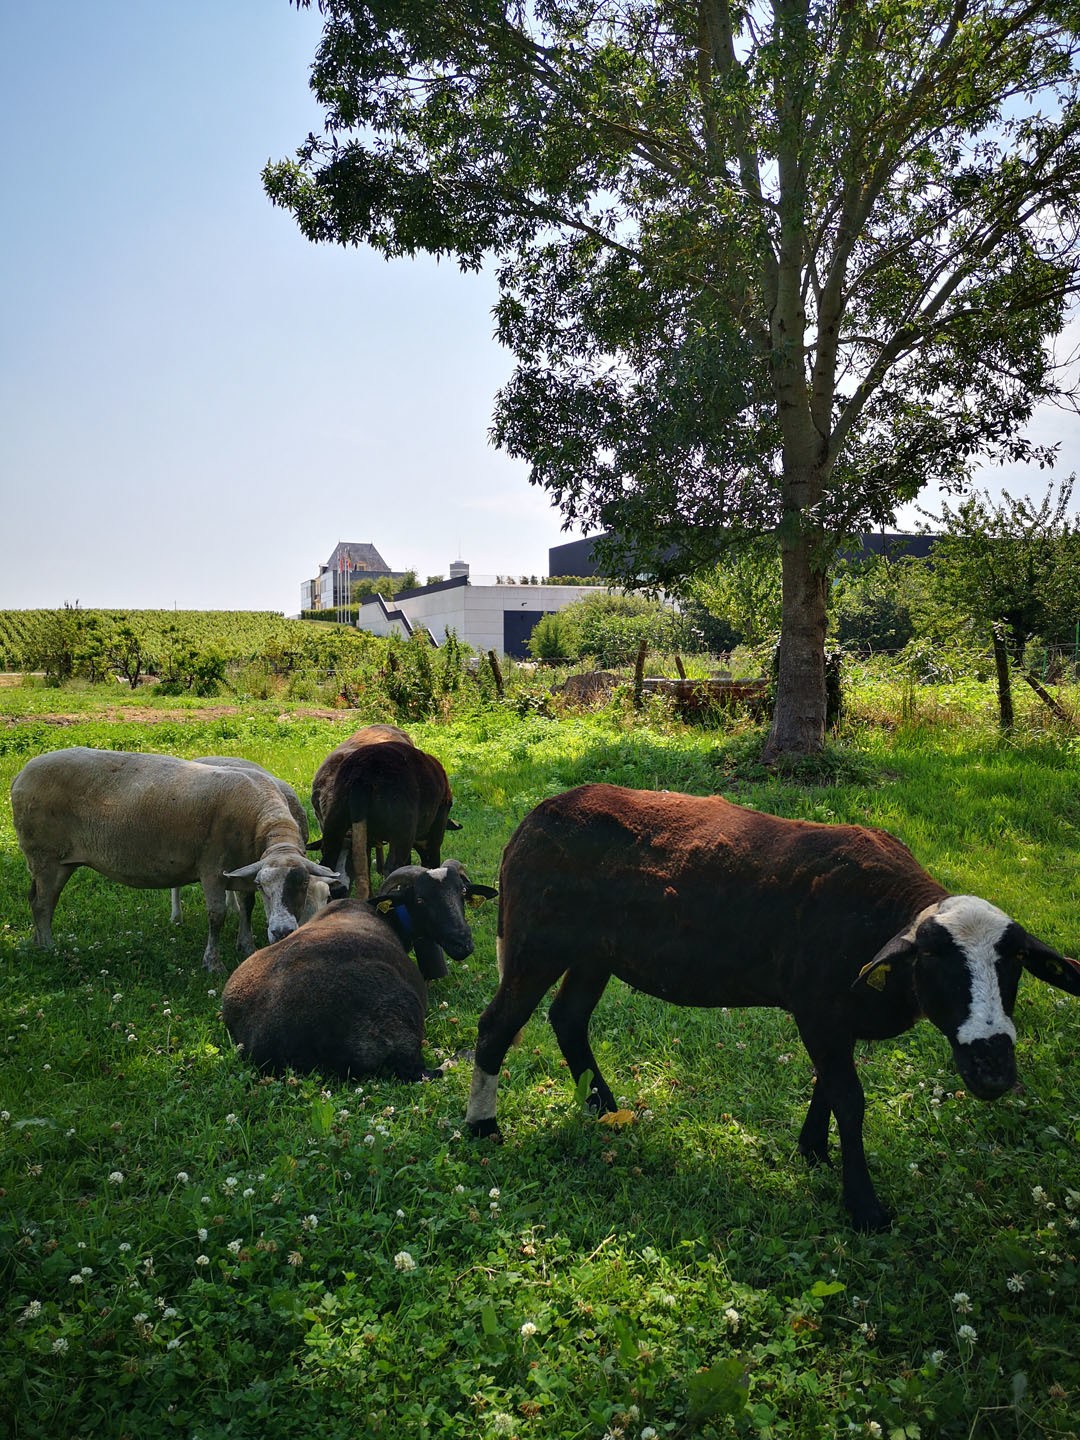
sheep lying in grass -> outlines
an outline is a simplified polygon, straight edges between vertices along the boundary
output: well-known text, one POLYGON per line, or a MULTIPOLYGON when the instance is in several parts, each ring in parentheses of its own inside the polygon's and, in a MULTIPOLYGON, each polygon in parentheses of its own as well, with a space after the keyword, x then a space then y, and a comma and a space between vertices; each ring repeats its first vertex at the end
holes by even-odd
POLYGON ((427 985, 406 952, 419 939, 429 939, 459 961, 472 953, 474 943, 464 914, 464 904, 495 896, 493 888, 470 883, 459 861, 449 860, 435 870, 412 865, 391 872, 373 900, 335 900, 292 935, 252 955, 232 972, 222 996, 223 1018, 233 1040, 254 1065, 276 1074, 288 1069, 345 1077, 387 1072, 403 1080, 416 1081, 441 1073, 424 1068, 422 1053, 427 985))
POLYGON ((798 1145, 810 1163, 826 1161, 830 1118, 835 1115, 840 1142, 844 1202, 859 1230, 880 1230, 890 1222, 867 1170, 862 1134, 864 1096, 853 1059, 856 1042, 897 1036, 925 1016, 950 1040, 958 1071, 974 1096, 990 1101, 1016 1084, 1013 1011, 1023 971, 1074 995, 1080 994, 1080 964, 1045 945, 984 899, 948 894, 895 838, 877 829, 776 818, 720 799, 589 784, 544 801, 524 818, 504 851, 500 879, 499 990, 481 1017, 467 1121, 475 1135, 497 1134, 496 1089, 507 1047, 554 983, 564 977, 548 1016, 575 1081, 591 1071, 590 1103, 601 1112, 616 1106, 589 1044, 588 1021, 612 974, 641 991, 684 1006, 779 1006, 792 1014, 816 1070, 816 1082, 798 1145))

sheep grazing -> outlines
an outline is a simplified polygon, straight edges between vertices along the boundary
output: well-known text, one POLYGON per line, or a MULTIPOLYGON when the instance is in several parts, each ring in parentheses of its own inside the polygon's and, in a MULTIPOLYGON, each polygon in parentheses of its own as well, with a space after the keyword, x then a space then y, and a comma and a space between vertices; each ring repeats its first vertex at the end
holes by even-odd
MULTIPOLYGON (((299 827, 276 783, 266 774, 205 765, 164 755, 132 754, 73 747, 36 756, 16 775, 11 794, 16 833, 31 874, 30 901, 37 945, 52 944, 52 918, 61 892, 75 869, 84 865, 115 881, 138 888, 171 888, 196 881, 202 883, 210 927, 203 961, 207 969, 220 969, 219 942, 228 891, 262 894, 271 940, 289 935, 310 906, 313 879, 321 885, 338 879, 336 872, 307 858, 299 827)), ((241 954, 249 954, 254 942, 241 931, 237 941, 241 954)))
POLYGON ((880 1231, 890 1220, 870 1181, 862 1139, 864 1095, 853 1061, 855 1042, 898 1036, 924 1016, 949 1038, 959 1073, 975 1097, 993 1100, 1016 1083, 1013 1012, 1022 969, 1074 995, 1080 994, 1080 964, 1053 951, 984 899, 948 894, 894 837, 876 829, 775 818, 720 799, 589 784, 544 801, 524 818, 505 849, 500 873, 499 988, 481 1017, 467 1121, 474 1134, 498 1134, 495 1091, 506 1050, 553 983, 564 977, 548 1016, 575 1080, 591 1071, 590 1105, 602 1113, 616 1106, 589 1045, 588 1021, 610 977, 676 1004, 698 1006, 776 1006, 791 1012, 816 1071, 816 1082, 798 1145, 810 1163, 826 1162, 830 1116, 835 1114, 841 1149, 843 1199, 858 1230, 880 1231))
POLYGON ((287 1069, 346 1077, 386 1072, 413 1082, 439 1074, 424 1067, 421 1051, 426 1005, 426 984, 406 952, 417 937, 441 944, 454 959, 466 959, 474 947, 463 905, 496 895, 491 887, 471 884, 459 862, 452 860, 435 869, 407 865, 387 877, 374 900, 336 900, 295 933, 249 957, 232 973, 223 990, 222 1013, 231 1036, 252 1064, 277 1074, 287 1069))
MULTIPOLYGON (((322 829, 322 861, 349 875, 359 899, 370 895, 371 851, 384 842, 388 845, 387 869, 393 871, 409 864, 414 849, 424 867, 435 868, 440 864, 442 842, 448 826, 452 796, 445 770, 437 759, 416 747, 406 733, 390 725, 370 725, 352 735, 331 753, 318 769, 312 784, 312 804, 322 829)), ((417 961, 426 979, 447 974, 445 962, 437 944, 425 943, 417 945, 417 961)))
MULTIPOLYGON (((195 763, 268 775, 279 789, 296 821, 303 845, 307 847, 309 827, 307 814, 293 787, 253 761, 238 756, 195 756, 195 763)), ((242 941, 249 947, 242 952, 247 955, 254 947, 250 926, 254 902, 254 891, 246 894, 242 905, 236 892, 229 892, 228 899, 235 907, 240 918, 242 941)), ((301 924, 329 901, 329 885, 313 877, 309 883, 307 904, 304 913, 299 917, 301 924)), ((179 925, 182 920, 181 892, 179 887, 172 887, 170 922, 179 925)))

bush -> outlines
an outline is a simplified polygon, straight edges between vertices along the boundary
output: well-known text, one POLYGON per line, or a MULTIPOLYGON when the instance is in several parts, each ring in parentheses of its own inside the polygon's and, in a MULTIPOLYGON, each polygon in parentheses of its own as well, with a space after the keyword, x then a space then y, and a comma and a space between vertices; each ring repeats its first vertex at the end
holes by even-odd
POLYGON ((612 668, 633 663, 643 639, 649 650, 671 652, 685 648, 688 633, 684 618, 662 602, 637 595, 619 595, 604 591, 576 601, 558 613, 568 653, 564 658, 581 660, 587 657, 600 668, 612 668))
POLYGON ((529 652, 535 660, 551 663, 567 660, 572 655, 564 624, 558 613, 549 613, 544 615, 534 628, 529 640, 529 652))

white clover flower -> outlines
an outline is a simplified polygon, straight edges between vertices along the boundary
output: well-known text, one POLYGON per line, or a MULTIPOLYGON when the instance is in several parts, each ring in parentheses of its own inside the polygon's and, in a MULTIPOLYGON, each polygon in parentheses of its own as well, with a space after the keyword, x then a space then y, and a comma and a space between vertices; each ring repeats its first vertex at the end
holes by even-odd
POLYGON ((499 1187, 492 1187, 489 1191, 489 1199, 494 1200, 498 1200, 500 1197, 500 1191, 499 1187))
POLYGON ((200 1199, 200 1203, 204 1205, 209 1205, 211 1202, 211 1197, 207 1195, 203 1195, 200 1199))
POLYGON ((90 1277, 93 1273, 92 1267, 86 1266, 81 1267, 81 1274, 85 1277, 90 1277))
POLYGON ((343 1123, 348 1120, 350 1113, 349 1109, 344 1108, 337 1110, 337 1115, 336 1117, 339 1122, 343 1123))
POLYGON ((454 1188, 456 1194, 466 1194, 466 1188, 463 1184, 457 1183, 454 1188))
POLYGON ((873 1440, 879 1440, 883 1433, 880 1423, 875 1420, 869 1420, 866 1425, 866 1432, 868 1436, 873 1437, 873 1440))
POLYGON ((61 1336, 56 1338, 53 1342, 52 1347, 52 1351, 57 1354, 61 1354, 66 1353, 69 1347, 69 1343, 67 1339, 61 1336))
POLYGON ((532 1321, 525 1321, 520 1328, 520 1334, 524 1339, 528 1339, 532 1337, 537 1333, 538 1327, 532 1321))
POLYGON ((108 1182, 113 1185, 121 1185, 124 1181, 124 1176, 122 1172, 117 1170, 112 1172, 108 1175, 108 1182))
POLYGON ((119 1244, 118 1249, 120 1253, 129 1253, 132 1248, 130 1242, 123 1241, 119 1244))
POLYGON ((319 1222, 316 1214, 309 1214, 301 1220, 301 1226, 304 1231, 315 1231, 318 1227, 319 1222))
POLYGON ((945 1351, 937 1349, 930 1353, 929 1357, 930 1363, 936 1366, 940 1366, 945 1357, 945 1351))
POLYGON ((235 1126, 238 1122, 238 1117, 235 1113, 231 1112, 225 1115, 225 1123, 230 1126, 235 1126))
POLYGON ((176 1181, 184 1186, 188 1183, 190 1178, 188 1172, 182 1170, 176 1173, 176 1181))
POLYGON ((69 1284, 76 1286, 80 1286, 84 1284, 84 1278, 80 1273, 76 1273, 69 1276, 69 1284))
POLYGON ((227 1249, 234 1255, 238 1255, 242 1247, 242 1240, 238 1238, 228 1242, 227 1249))
POLYGON ((956 1292, 951 1299, 954 1306, 959 1313, 971 1313, 972 1307, 969 1296, 964 1292, 956 1292))
POLYGON ((656 1440, 657 1432, 652 1426, 645 1426, 641 1432, 640 1440, 656 1440))
POLYGON ((246 1187, 242 1193, 243 1198, 249 1199, 253 1197, 255 1193, 254 1187, 246 1187))
POLYGON ((224 1187, 230 1191, 235 1189, 239 1183, 238 1179, 234 1176, 228 1176, 224 1182, 224 1187))
POLYGON ((197 1231, 197 1237, 201 1242, 205 1242, 208 1236, 208 1230, 204 1227, 200 1227, 197 1231))
POLYGON ((178 1338, 172 1338, 167 1343, 166 1350, 174 1350, 180 1348, 182 1341, 178 1338))
POLYGON ((724 1312, 724 1317, 729 1328, 733 1331, 737 1331, 739 1327, 741 1318, 738 1310, 733 1307, 727 1307, 724 1312))
POLYGON ((112 995, 112 1000, 113 1004, 122 1002, 123 996, 122 992, 117 992, 112 995))
POLYGON ((669 1308, 674 1308, 677 1304, 677 1299, 673 1294, 667 1293, 663 1293, 659 1298, 662 1305, 669 1308))
POLYGON ((403 1220, 405 1217, 405 1213, 403 1209, 398 1208, 395 1213, 397 1218, 403 1220))
POLYGON ((18 1318, 18 1323, 25 1323, 38 1318, 42 1311, 42 1303, 36 1299, 29 1302, 23 1310, 18 1318))
POLYGON ((375 1138, 373 1134, 369 1133, 364 1136, 363 1144, 372 1145, 375 1143, 375 1138))
POLYGON ((10 1121, 10 1112, 6 1110, 0 1110, 0 1122, 7 1123, 10 1121))
POLYGON ((1038 1205, 1045 1206, 1048 1202, 1048 1197, 1044 1188, 1040 1185, 1036 1185, 1031 1190, 1031 1195, 1034 1202, 1038 1205))
POLYGON ((162 1316, 163 1319, 167 1320, 176 1318, 179 1312, 173 1307, 168 1306, 163 1309, 162 1316))
POLYGON ((973 1344, 977 1339, 977 1333, 973 1327, 969 1324, 965 1324, 960 1326, 957 1333, 960 1340, 973 1344))
POLYGON ((1025 1282, 1022 1274, 1014 1273, 1006 1280, 1006 1288, 1013 1293, 1020 1293, 1024 1291, 1025 1287, 1025 1282))
POLYGON ((1080 1191, 1072 1189, 1067 1189, 1065 1202, 1066 1208, 1070 1211, 1074 1211, 1080 1208, 1080 1191))
POLYGON ((208 1256, 204 1254, 199 1254, 195 1261, 196 1265, 204 1267, 210 1265, 210 1260, 208 1256))
POLYGON ((393 1263, 396 1269, 401 1272, 408 1272, 417 1269, 417 1263, 410 1253, 406 1251, 400 1251, 393 1258, 393 1263))
POLYGON ((514 1416, 505 1412, 496 1412, 491 1418, 491 1427, 497 1435, 507 1435, 512 1434, 517 1425, 514 1416))
POLYGON ((216 988, 209 988, 207 992, 208 997, 212 998, 216 997, 217 993, 216 988))

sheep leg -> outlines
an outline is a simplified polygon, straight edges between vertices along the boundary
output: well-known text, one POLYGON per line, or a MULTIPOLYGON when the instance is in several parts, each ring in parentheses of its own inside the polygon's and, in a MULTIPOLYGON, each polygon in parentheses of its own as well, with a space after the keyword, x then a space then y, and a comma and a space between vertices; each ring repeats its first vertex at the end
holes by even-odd
POLYGON ((51 948, 53 943, 52 921, 56 905, 64 887, 78 866, 59 862, 54 862, 33 871, 29 893, 29 901, 35 929, 35 944, 43 948, 51 948))
POLYGON ((236 944, 238 953, 243 959, 253 953, 256 947, 251 923, 255 904, 255 892, 228 892, 227 904, 231 901, 238 914, 238 927, 236 944))
POLYGON ((559 991, 549 1010, 549 1020, 555 1032, 560 1049, 571 1070, 576 1084, 587 1070, 592 1077, 587 1104, 601 1115, 617 1109, 613 1095, 600 1072, 589 1042, 588 1033, 589 1020, 607 984, 609 972, 574 966, 566 974, 559 991))
POLYGON ((204 968, 213 972, 220 971, 224 968, 220 960, 220 939, 226 911, 227 893, 222 878, 216 874, 201 877, 208 919, 208 937, 203 959, 204 968))
POLYGON ((181 896, 180 887, 172 887, 170 894, 170 922, 174 925, 180 925, 182 922, 182 917, 181 896))
POLYGON ((496 1114, 496 1092, 501 1066, 511 1043, 536 1009, 550 985, 557 976, 548 969, 523 979, 507 981, 505 973, 492 1000, 480 1017, 472 1080, 466 1118, 467 1125, 473 1135, 501 1139, 496 1114))
POLYGON ((828 1148, 828 1132, 831 1111, 823 1088, 819 1083, 815 1083, 806 1117, 799 1138, 798 1147, 801 1154, 811 1166, 829 1163, 828 1148))
POLYGON ((822 1136, 821 1116, 827 1117, 829 1110, 836 1116, 841 1155, 843 1201, 857 1230, 866 1233, 878 1232, 889 1228, 891 1216, 877 1196, 867 1166, 862 1131, 865 1108, 865 1096, 854 1065, 854 1045, 852 1041, 828 1041, 817 1035, 807 1036, 799 1027, 817 1073, 817 1082, 804 1130, 810 1127, 809 1138, 811 1145, 822 1136))

